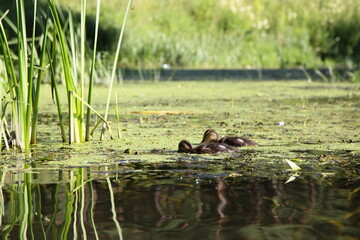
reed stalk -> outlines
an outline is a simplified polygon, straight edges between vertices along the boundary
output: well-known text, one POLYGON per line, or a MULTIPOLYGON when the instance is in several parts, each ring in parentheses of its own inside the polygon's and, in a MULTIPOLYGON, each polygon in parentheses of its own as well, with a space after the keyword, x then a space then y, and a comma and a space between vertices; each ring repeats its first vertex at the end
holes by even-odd
MULTIPOLYGON (((40 53, 38 53, 36 47, 37 43, 36 30, 36 22, 38 10, 38 0, 33 0, 33 19, 30 38, 28 39, 26 31, 27 27, 25 20, 24 0, 16 0, 16 27, 6 18, 7 11, 0 20, 0 41, 1 49, 0 53, 2 54, 6 72, 5 75, 6 82, 5 86, 0 86, 5 88, 7 102, 11 102, 11 122, 10 127, 14 134, 13 145, 18 148, 23 152, 28 152, 31 143, 36 143, 37 123, 41 84, 43 73, 46 69, 48 65, 46 62, 46 48, 48 37, 48 28, 47 23, 48 19, 46 19, 44 30, 40 39, 42 39, 40 53), (12 52, 9 46, 10 45, 5 32, 5 28, 3 24, 4 19, 7 23, 17 34, 16 44, 17 50, 17 56, 12 52)), ((4 131, 4 122, 2 121, 1 124, 4 131)), ((6 119, 4 114, 2 120, 6 119)))
MULTIPOLYGON (((47 20, 45 23, 45 27, 43 35, 43 40, 41 45, 40 60, 39 66, 40 68, 38 71, 36 78, 36 87, 35 85, 33 89, 34 94, 34 98, 32 102, 33 103, 32 110, 33 108, 33 113, 31 121, 31 138, 30 143, 32 144, 36 144, 37 138, 37 125, 38 121, 37 120, 38 118, 39 104, 41 89, 41 81, 44 70, 46 70, 50 65, 51 64, 46 64, 45 59, 47 51, 46 50, 48 41, 48 37, 49 25, 47 20)), ((34 14, 34 18, 36 17, 34 14)))
MULTIPOLYGON (((109 90, 108 95, 104 119, 107 120, 109 109, 111 98, 113 84, 118 66, 117 67, 121 47, 122 39, 123 41, 123 36, 128 16, 131 6, 132 1, 128 0, 128 4, 125 13, 118 41, 117 47, 113 64, 112 72, 109 86, 109 90)), ((103 140, 106 127, 105 122, 102 127, 101 132, 100 140, 103 140)))
POLYGON ((115 109, 114 107, 115 112, 115 116, 117 121, 118 131, 118 138, 121 138, 121 129, 120 118, 118 108, 118 99, 116 94, 115 99, 116 97, 115 102, 115 109))
MULTIPOLYGON (((68 101, 69 123, 69 143, 75 143, 81 141, 79 131, 80 126, 77 118, 78 117, 77 110, 76 112, 77 106, 76 101, 70 96, 70 92, 74 92, 76 90, 73 78, 72 70, 69 57, 68 48, 63 30, 58 13, 56 4, 55 0, 48 0, 56 30, 59 43, 60 50, 60 54, 62 61, 62 66, 64 74, 65 82, 67 93, 68 101)), ((58 101, 57 104, 61 104, 58 101)))
MULTIPOLYGON (((85 59, 86 37, 86 5, 87 1, 85 0, 81 0, 81 13, 80 34, 80 84, 79 95, 80 95, 82 99, 84 99, 85 83, 85 59)), ((85 127, 84 118, 84 106, 83 102, 77 101, 77 109, 78 115, 79 129, 80 141, 83 142, 85 137, 83 132, 85 127)))
MULTIPOLYGON (((92 103, 92 96, 95 68, 96 56, 98 37, 99 22, 100 14, 100 6, 101 0, 97 0, 96 14, 95 27, 95 31, 94 46, 92 60, 91 64, 89 81, 88 98, 87 102, 90 106, 92 103)), ((87 108, 86 121, 86 126, 85 141, 89 141, 90 139, 90 123, 91 115, 90 108, 87 108)))
MULTIPOLYGON (((33 93, 38 90, 40 90, 34 87, 34 81, 33 81, 35 77, 34 75, 35 45, 35 40, 36 22, 37 4, 37 0, 34 0, 33 4, 34 6, 33 24, 32 29, 30 52, 30 64, 27 71, 28 71, 28 77, 27 81, 28 85, 27 95, 26 118, 26 125, 25 123, 26 129, 25 146, 30 146, 31 140, 31 121, 33 112, 35 109, 33 108, 38 106, 34 105, 33 93)), ((27 38, 26 32, 25 34, 25 38, 27 38)), ((39 88, 40 86, 40 82, 38 86, 39 88)), ((34 119, 35 122, 38 119, 34 119)), ((46 34, 44 38, 46 39, 46 34)), ((25 16, 25 12, 24 15, 22 16, 25 16)))
POLYGON ((17 35, 17 59, 13 55, 9 47, 9 43, 7 39, 2 21, 3 17, 0 21, 0 38, 1 52, 3 56, 6 72, 7 85, 6 88, 11 100, 12 117, 11 128, 15 131, 16 139, 15 144, 21 151, 25 152, 29 150, 31 135, 31 123, 33 111, 34 72, 35 64, 35 36, 36 24, 37 0, 34 1, 34 20, 32 24, 32 32, 30 44, 30 51, 29 49, 26 30, 24 3, 23 0, 16 0, 16 28, 15 28, 17 35), (17 72, 15 69, 14 59, 17 60, 17 72))
POLYGON ((81 0, 81 9, 80 36, 76 35, 75 27, 72 18, 71 12, 69 12, 69 24, 70 46, 67 45, 65 34, 60 21, 59 15, 57 11, 55 0, 48 0, 54 21, 60 48, 60 52, 64 74, 66 89, 68 97, 69 127, 69 137, 68 141, 70 144, 85 141, 89 141, 90 137, 90 115, 92 111, 103 120, 105 125, 108 126, 106 120, 91 107, 93 82, 95 69, 96 57, 96 50, 98 30, 100 11, 100 0, 97 3, 97 17, 95 29, 95 40, 90 71, 90 78, 89 83, 84 82, 87 77, 86 64, 86 36, 85 32, 86 26, 86 0, 81 0), (84 101, 85 85, 88 84, 88 102, 84 101), (85 112, 85 105, 87 109, 86 119, 84 118, 85 112), (77 39, 80 39, 79 45, 77 39))
POLYGON ((26 29, 29 29, 25 22, 24 0, 16 0, 16 26, 10 24, 6 18, 7 11, 0 19, 0 51, 6 72, 4 79, 6 84, 1 93, 0 132, 5 141, 6 149, 10 148, 8 142, 9 138, 8 129, 5 129, 5 109, 9 102, 12 111, 10 128, 15 132, 14 145, 24 152, 28 151, 31 144, 35 144, 37 140, 37 121, 39 114, 39 105, 41 89, 41 81, 45 70, 49 69, 51 82, 59 117, 62 140, 71 143, 76 143, 90 140, 90 119, 92 111, 103 121, 102 136, 105 129, 110 129, 107 120, 111 92, 117 66, 118 58, 126 21, 132 0, 129 0, 120 35, 116 55, 114 62, 105 116, 104 118, 91 106, 96 59, 97 41, 99 28, 100 8, 101 0, 97 0, 95 35, 95 41, 92 53, 89 82, 87 82, 86 35, 86 12, 87 0, 80 0, 80 31, 75 31, 75 27, 70 10, 66 32, 61 20, 61 13, 58 9, 56 0, 47 0, 50 14, 44 22, 39 22, 43 32, 38 41, 36 35, 38 0, 33 1, 34 11, 30 38, 28 40, 26 29), (57 52, 60 59, 60 68, 63 73, 66 88, 69 118, 69 128, 68 141, 66 137, 63 116, 56 78, 57 52), (17 35, 17 57, 10 49, 3 22, 4 18, 17 35), (85 86, 88 86, 87 103, 85 99, 85 86), (37 51, 36 45, 41 46, 37 51), (85 106, 87 110, 85 119, 85 106))
POLYGON ((3 187, 6 174, 6 171, 2 171, 0 174, 1 178, 0 176, 0 226, 3 226, 2 222, 3 218, 5 215, 5 204, 3 190, 2 186, 3 187))
POLYGON ((19 77, 18 85, 16 86, 17 94, 17 104, 18 122, 12 122, 15 126, 16 136, 17 143, 23 151, 27 151, 29 142, 28 138, 29 134, 29 127, 26 121, 26 114, 28 106, 26 102, 28 98, 28 94, 27 88, 32 85, 32 81, 27 84, 27 80, 33 77, 28 75, 32 71, 28 72, 28 53, 27 38, 25 21, 24 4, 22 0, 16 0, 17 18, 17 37, 18 45, 17 43, 18 51, 18 63, 19 67, 18 71, 19 77))
POLYGON ((53 39, 56 39, 56 30, 54 27, 52 37, 53 41, 51 45, 51 46, 48 47, 47 52, 48 57, 50 60, 50 70, 51 84, 53 95, 55 95, 55 99, 59 121, 60 128, 61 132, 62 140, 65 144, 67 138, 66 137, 66 133, 64 123, 62 110, 60 102, 60 99, 58 91, 57 82, 55 77, 55 73, 56 49, 56 41, 53 39))

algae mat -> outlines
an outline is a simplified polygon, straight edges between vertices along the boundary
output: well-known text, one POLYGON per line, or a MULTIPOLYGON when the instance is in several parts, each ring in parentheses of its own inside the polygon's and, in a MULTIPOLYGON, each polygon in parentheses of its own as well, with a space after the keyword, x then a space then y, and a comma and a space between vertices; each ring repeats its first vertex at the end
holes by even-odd
MULTIPOLYGON (((99 132, 95 133, 93 140, 89 143, 70 145, 61 143, 55 110, 50 95, 43 98, 38 145, 34 146, 29 154, 3 153, 0 166, 0 203, 1 227, 0 236, 4 239, 17 237, 22 240, 31 235, 34 239, 82 239, 86 237, 102 239, 197 239, 201 238, 214 239, 359 239, 359 183, 360 165, 359 128, 360 84, 340 83, 271 82, 185 82, 129 83, 117 87, 115 92, 119 100, 121 139, 117 138, 117 124, 113 111, 110 118, 114 140, 99 141, 99 132), (209 128, 215 129, 222 135, 239 135, 249 137, 257 141, 261 146, 242 148, 239 154, 202 155, 180 154, 176 152, 178 142, 184 138, 196 144, 201 140, 203 132, 209 128), (286 159, 300 166, 301 170, 290 169, 286 159)), ((97 87, 95 93, 95 108, 100 111, 104 110, 107 87, 97 87)), ((51 93, 49 88, 42 91, 51 93)))
MULTIPOLYGON (((360 85, 352 83, 324 83, 299 81, 293 82, 278 81, 270 82, 253 81, 247 82, 221 81, 185 82, 128 82, 115 88, 113 93, 117 96, 121 121, 120 126, 121 139, 117 135, 118 126, 113 110, 110 115, 113 140, 107 134, 107 140, 100 142, 98 131, 94 135, 93 140, 89 143, 72 145, 62 144, 54 107, 50 94, 43 96, 38 145, 33 147, 31 155, 23 158, 25 162, 31 159, 38 169, 58 168, 60 166, 102 166, 125 165, 130 162, 153 163, 163 163, 185 161, 227 161, 235 166, 258 170, 267 165, 261 174, 265 174, 268 168, 288 169, 283 160, 289 159, 304 167, 327 169, 331 166, 329 171, 341 171, 345 168, 350 168, 359 161, 360 91, 360 85), (195 144, 200 143, 204 130, 212 128, 218 131, 220 135, 235 135, 249 137, 257 141, 262 146, 244 148, 240 154, 207 155, 197 156, 176 153, 179 140, 186 139, 195 144), (130 154, 123 153, 126 149, 130 149, 130 154)), ((94 107, 101 112, 104 108, 108 89, 104 86, 97 86, 94 95, 94 107)), ((20 159, 19 155, 5 154, 2 158, 3 166, 9 166, 20 159)), ((349 174, 356 174, 357 171, 345 171, 349 174)), ((43 92, 51 92, 46 86, 43 92)), ((115 96, 111 105, 115 108, 115 96)))

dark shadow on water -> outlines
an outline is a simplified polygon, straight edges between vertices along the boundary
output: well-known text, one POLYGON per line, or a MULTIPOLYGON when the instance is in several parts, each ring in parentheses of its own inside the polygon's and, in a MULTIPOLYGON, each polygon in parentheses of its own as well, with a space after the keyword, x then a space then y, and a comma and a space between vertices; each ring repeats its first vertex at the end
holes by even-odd
POLYGON ((233 176, 227 171, 227 164, 216 159, 211 162, 195 161, 186 161, 174 163, 143 164, 135 161, 129 165, 122 164, 112 167, 72 168, 59 170, 42 170, 17 173, 5 170, 1 172, 2 184, 0 190, 2 218, 0 232, 1 238, 21 239, 25 237, 37 239, 83 239, 85 234, 89 239, 118 239, 120 235, 125 239, 232 239, 334 239, 342 238, 355 239, 360 235, 360 198, 359 189, 360 179, 356 178, 352 179, 343 177, 321 177, 304 172, 292 182, 286 183, 289 173, 285 172, 270 176, 259 176, 247 177, 240 174, 233 176), (48 174, 52 181, 44 180, 48 174))

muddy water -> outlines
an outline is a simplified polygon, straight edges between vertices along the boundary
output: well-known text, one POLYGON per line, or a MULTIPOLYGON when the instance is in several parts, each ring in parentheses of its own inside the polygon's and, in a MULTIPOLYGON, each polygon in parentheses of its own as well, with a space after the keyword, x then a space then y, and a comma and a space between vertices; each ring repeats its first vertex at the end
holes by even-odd
MULTIPOLYGON (((122 138, 113 140, 98 141, 95 135, 90 143, 71 145, 61 144, 57 123, 50 97, 41 103, 47 108, 41 114, 38 144, 27 154, 5 153, 1 156, 0 177, 0 236, 5 239, 246 239, 359 239, 360 205, 360 138, 358 130, 360 124, 359 85, 344 83, 266 82, 169 82, 160 84, 138 83, 127 84, 116 89, 120 102, 121 121, 120 126, 122 138), (201 140, 202 134, 208 128, 216 129, 220 135, 239 135, 249 137, 257 141, 261 146, 244 148, 239 154, 193 155, 176 153, 177 143, 184 138, 196 145, 201 140), (285 160, 291 160, 302 168, 297 171, 292 171, 285 160), (124 153, 127 148, 131 153, 124 153)), ((106 93, 106 88, 98 87, 95 108, 102 109, 104 103, 98 98, 106 93)), ((115 137, 117 123, 114 115, 110 115, 115 137)))

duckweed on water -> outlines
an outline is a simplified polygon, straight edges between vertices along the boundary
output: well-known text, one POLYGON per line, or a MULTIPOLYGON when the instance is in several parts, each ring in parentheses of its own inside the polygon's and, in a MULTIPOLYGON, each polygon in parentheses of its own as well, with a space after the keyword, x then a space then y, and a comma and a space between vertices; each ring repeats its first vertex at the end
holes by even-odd
MULTIPOLYGON (((0 212, 2 223, 1 237, 34 235, 35 239, 48 238, 68 238, 77 239, 84 236, 93 238, 96 233, 99 239, 115 238, 132 239, 197 239, 201 238, 222 240, 233 239, 357 239, 359 235, 359 196, 360 153, 359 140, 360 106, 359 85, 345 83, 265 82, 165 82, 161 83, 127 83, 115 89, 119 100, 122 139, 99 141, 99 132, 95 133, 93 140, 87 143, 70 145, 62 144, 56 117, 50 96, 41 103, 48 109, 41 113, 38 143, 28 155, 8 153, 2 153, 0 169, 0 212), (179 140, 186 139, 196 145, 201 141, 204 130, 213 128, 221 135, 235 135, 249 137, 259 143, 259 147, 243 147, 239 153, 210 155, 180 154, 176 152, 179 140), (290 160, 302 168, 294 172, 285 160, 290 160)), ((95 109, 104 109, 105 103, 101 97, 107 94, 107 87, 96 87, 95 109)), ((115 129, 117 122, 114 113, 109 119, 115 129)))
MULTIPOLYGON (((351 167, 359 163, 360 137, 358 131, 360 124, 360 104, 359 85, 348 83, 322 83, 292 82, 196 82, 126 83, 115 90, 119 99, 122 139, 99 141, 99 134, 95 133, 93 142, 69 146, 61 144, 60 134, 54 113, 55 109, 50 96, 41 103, 46 112, 40 113, 39 144, 34 147, 29 159, 37 167, 48 167, 93 166, 104 165, 113 166, 118 164, 122 166, 127 162, 132 169, 131 162, 140 162, 145 171, 147 163, 153 167, 185 162, 203 164, 211 162, 211 166, 206 166, 206 174, 243 174, 269 176, 285 171, 288 167, 284 160, 289 159, 307 170, 316 170, 319 174, 331 172, 352 175, 358 174, 358 169, 351 167), (176 153, 178 141, 185 139, 196 145, 201 141, 203 132, 209 127, 218 131, 220 135, 235 135, 248 137, 257 141, 261 146, 244 148, 240 154, 223 155, 191 156, 176 153), (130 154, 123 152, 130 149, 130 154), (285 125, 277 125, 281 121, 285 125), (171 114, 157 114, 166 112, 171 114)), ((104 96, 107 91, 107 87, 97 87, 94 96, 94 109, 104 109, 104 96)), ((19 158, 5 154, 2 158, 3 165, 12 164, 19 158)), ((115 114, 111 114, 110 119, 116 128, 115 114)))

